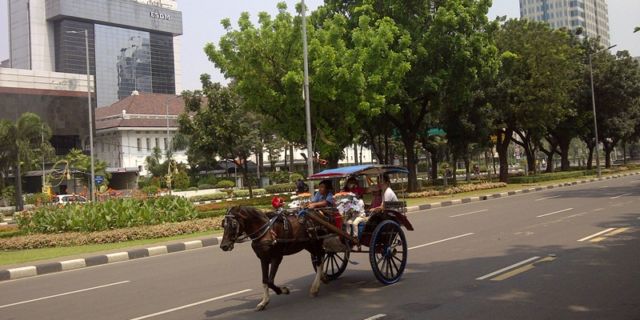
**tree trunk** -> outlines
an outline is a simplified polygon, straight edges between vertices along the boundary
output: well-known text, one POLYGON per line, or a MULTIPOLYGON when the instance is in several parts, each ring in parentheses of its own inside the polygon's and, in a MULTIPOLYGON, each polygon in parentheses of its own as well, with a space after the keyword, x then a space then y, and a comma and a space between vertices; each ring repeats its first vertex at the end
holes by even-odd
POLYGON ((243 161, 243 178, 245 183, 248 187, 249 191, 249 198, 253 198, 253 195, 252 184, 249 180, 248 175, 248 162, 247 158, 244 158, 243 161))
POLYGON ((407 161, 407 167, 409 172, 408 177, 408 187, 407 192, 417 192, 417 180, 416 167, 417 161, 414 148, 416 139, 415 134, 411 134, 403 137, 403 142, 405 149, 407 161))
POLYGON ((627 150, 626 140, 624 140, 622 141, 623 151, 623 163, 626 167, 627 163, 627 160, 626 162, 627 156, 626 152, 627 150))
POLYGON ((437 152, 430 152, 431 156, 431 178, 434 186, 435 186, 438 178, 438 156, 437 152))
POLYGON ((513 133, 513 131, 509 129, 503 130, 505 131, 499 130, 498 133, 498 139, 496 144, 496 148, 499 156, 499 163, 500 167, 499 180, 506 183, 508 182, 508 146, 511 141, 511 137, 513 133))
MULTIPOLYGON (((288 153, 287 155, 288 149, 286 145, 284 148, 284 168, 287 168, 288 166, 288 153)), ((308 155, 309 157, 312 155, 308 155)))
POLYGON ((605 168, 609 169, 610 167, 611 169, 611 154, 613 150, 613 148, 609 149, 610 148, 605 148, 605 168))
POLYGON ((570 166, 569 153, 571 140, 569 139, 558 139, 558 148, 560 149, 561 163, 561 170, 564 171, 570 170, 570 166))
POLYGON ((385 159, 384 164, 392 164, 390 163, 389 154, 389 138, 387 134, 385 134, 384 137, 384 153, 385 159))
POLYGON ((354 151, 354 155, 353 164, 356 165, 358 164, 358 148, 357 144, 355 144, 353 145, 354 151))
POLYGON ((452 165, 450 166, 450 170, 452 178, 452 183, 455 187, 457 184, 457 176, 456 171, 457 173, 457 168, 458 156, 455 154, 453 154, 452 157, 452 165))
POLYGON ((16 185, 16 189, 15 195, 16 199, 16 203, 15 207, 17 212, 23 211, 24 208, 22 196, 22 176, 19 151, 18 152, 16 170, 15 177, 16 185))
POLYGON ((586 166, 587 170, 592 170, 593 166, 593 160, 594 150, 595 146, 587 144, 588 150, 588 155, 587 162, 586 166))
POLYGON ((469 156, 468 155, 464 157, 464 161, 466 174, 466 180, 468 183, 471 179, 470 162, 469 156))
POLYGON ((289 172, 294 172, 295 169, 294 162, 293 146, 291 143, 289 146, 289 172))

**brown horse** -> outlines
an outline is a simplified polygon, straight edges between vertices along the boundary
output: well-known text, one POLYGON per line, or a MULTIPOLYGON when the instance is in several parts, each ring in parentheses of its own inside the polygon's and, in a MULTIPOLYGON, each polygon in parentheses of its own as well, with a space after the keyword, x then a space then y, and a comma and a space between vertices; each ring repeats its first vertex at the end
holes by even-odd
POLYGON ((262 280, 264 292, 261 302, 257 305, 256 310, 264 310, 270 301, 269 294, 269 288, 277 294, 289 294, 289 288, 276 286, 274 280, 283 256, 297 253, 305 249, 311 253, 317 272, 310 289, 310 294, 313 298, 318 295, 320 280, 324 281, 323 260, 324 252, 321 239, 312 239, 305 230, 305 226, 300 223, 296 217, 273 213, 266 214, 259 210, 251 207, 236 206, 229 209, 222 223, 224 232, 220 247, 224 251, 231 251, 234 247, 234 243, 247 239, 251 239, 254 252, 260 260, 262 269, 262 280))

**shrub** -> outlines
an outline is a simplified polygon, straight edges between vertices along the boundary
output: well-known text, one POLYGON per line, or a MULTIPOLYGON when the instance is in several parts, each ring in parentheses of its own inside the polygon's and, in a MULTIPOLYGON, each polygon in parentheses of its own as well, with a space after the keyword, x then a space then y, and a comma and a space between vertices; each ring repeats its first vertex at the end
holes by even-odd
POLYGON ((186 172, 182 171, 180 171, 172 177, 173 179, 172 184, 173 182, 173 187, 177 189, 185 189, 189 187, 190 183, 189 177, 186 172))
MULTIPOLYGON (((236 197, 248 197, 249 195, 249 190, 247 189, 241 189, 239 190, 234 190, 233 192, 233 196, 236 197)), ((252 190, 253 196, 264 195, 266 194, 266 190, 264 189, 254 189, 252 190)))
POLYGON ((203 184, 214 185, 218 182, 217 181, 216 177, 207 175, 206 175, 198 178, 197 183, 197 185, 203 184))
POLYGON ((224 199, 228 197, 227 193, 223 192, 216 192, 208 194, 191 197, 188 199, 192 202, 200 202, 204 201, 217 200, 224 199))
POLYGON ((141 189, 144 194, 151 195, 156 195, 160 190, 159 186, 153 185, 148 185, 141 189))
POLYGON ((462 185, 449 187, 443 190, 434 189, 426 191, 420 192, 410 193, 406 196, 409 198, 418 198, 435 196, 448 195, 467 192, 482 190, 497 188, 506 187, 508 184, 501 182, 495 183, 486 183, 464 184, 462 185))
POLYGON ((48 233, 76 231, 85 232, 146 225, 153 225, 168 222, 176 222, 194 219, 198 216, 193 206, 187 199, 180 197, 172 197, 166 196, 144 200, 132 199, 110 199, 103 202, 80 204, 72 204, 64 206, 48 206, 15 215, 19 228, 27 232, 48 233))
POLYGON ((278 171, 274 172, 268 172, 267 175, 272 182, 278 184, 282 184, 291 182, 290 177, 290 173, 286 171, 278 171))
POLYGON ((235 187, 235 183, 233 181, 229 180, 221 180, 217 182, 215 186, 217 188, 231 188, 235 187))
POLYGON ((8 238, 0 238, 0 250, 19 250, 52 247, 75 246, 79 245, 113 243, 127 241, 159 238, 212 230, 220 227, 221 218, 217 217, 215 218, 210 218, 148 226, 141 226, 129 228, 91 232, 73 232, 49 234, 44 234, 40 233, 36 234, 18 235, 8 238))
POLYGON ((303 175, 299 173, 295 172, 297 173, 291 173, 290 176, 290 180, 291 182, 295 182, 299 179, 304 179, 303 175))
POLYGON ((295 183, 287 183, 283 184, 278 184, 267 186, 265 188, 266 192, 271 194, 273 193, 277 193, 292 192, 296 190, 296 186, 295 183))
POLYGON ((15 205, 15 188, 12 186, 8 186, 1 190, 1 194, 0 195, 10 207, 15 205))
POLYGON ((591 170, 586 170, 582 171, 572 171, 562 172, 546 173, 535 175, 510 177, 509 180, 510 183, 534 183, 555 180, 562 179, 577 178, 589 175, 595 174, 595 171, 591 170))
POLYGON ((215 186, 208 184, 199 184, 198 187, 199 190, 201 190, 214 189, 215 187, 215 186))
POLYGON ((25 196, 25 202, 26 204, 39 205, 45 204, 50 202, 51 200, 49 195, 44 193, 36 193, 34 194, 29 194, 25 196))

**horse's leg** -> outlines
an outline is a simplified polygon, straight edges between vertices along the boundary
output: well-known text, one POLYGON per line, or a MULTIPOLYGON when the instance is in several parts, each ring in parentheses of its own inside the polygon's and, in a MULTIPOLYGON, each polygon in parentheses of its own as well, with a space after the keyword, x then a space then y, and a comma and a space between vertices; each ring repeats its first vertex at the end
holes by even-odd
POLYGON ((290 292, 288 288, 283 286, 284 287, 279 287, 274 284, 276 275, 280 264, 283 258, 282 256, 278 256, 280 257, 276 257, 272 258, 271 263, 269 276, 269 280, 268 284, 271 289, 278 295, 283 294, 281 293, 287 294, 291 293, 290 292))
POLYGON ((260 303, 257 306, 255 310, 260 311, 264 310, 269 303, 270 302, 269 291, 269 261, 265 259, 261 259, 262 276, 262 280, 264 292, 263 293, 263 297, 260 303))
POLYGON ((322 258, 322 255, 318 254, 315 254, 316 266, 316 275, 310 289, 310 293, 311 297, 315 297, 318 295, 321 279, 323 278, 324 272, 324 265, 323 267, 324 262, 322 258))

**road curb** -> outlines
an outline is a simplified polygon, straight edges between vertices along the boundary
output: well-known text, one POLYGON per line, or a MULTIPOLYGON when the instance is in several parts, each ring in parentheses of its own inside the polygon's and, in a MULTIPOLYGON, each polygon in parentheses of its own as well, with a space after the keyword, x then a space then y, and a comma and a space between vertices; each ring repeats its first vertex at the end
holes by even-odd
POLYGON ((15 268, 0 270, 0 282, 30 277, 58 272, 78 269, 95 266, 161 255, 207 247, 218 245, 221 241, 221 237, 215 237, 199 240, 182 242, 165 245, 112 253, 102 255, 92 256, 84 258, 52 262, 15 268))
POLYGON ((500 198, 522 194, 542 191, 576 185, 607 180, 620 178, 629 176, 640 175, 640 172, 634 172, 632 173, 627 173, 619 174, 598 178, 594 178, 576 181, 553 184, 524 189, 499 193, 495 193, 474 197, 470 197, 459 199, 442 201, 440 202, 425 204, 415 206, 407 207, 407 212, 413 212, 422 211, 430 209, 450 206, 454 205, 500 198))

